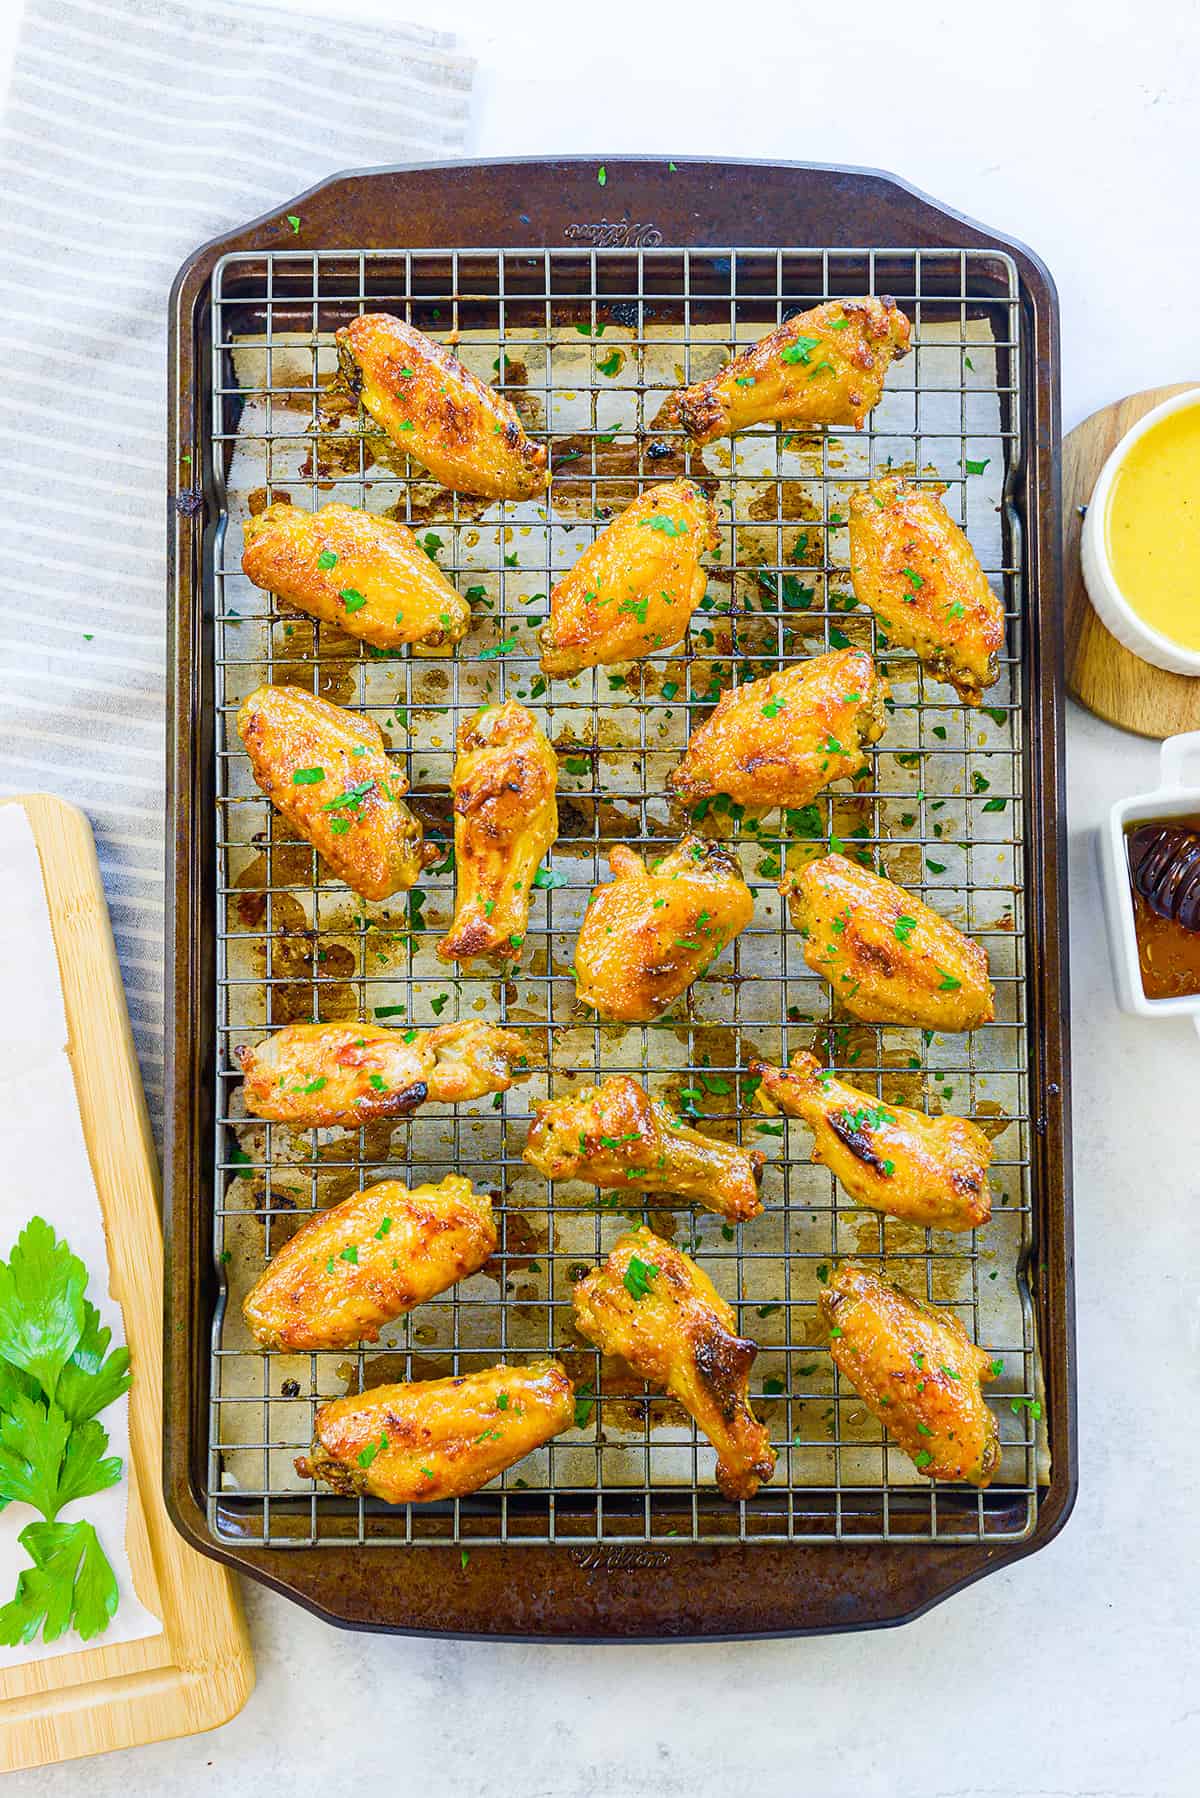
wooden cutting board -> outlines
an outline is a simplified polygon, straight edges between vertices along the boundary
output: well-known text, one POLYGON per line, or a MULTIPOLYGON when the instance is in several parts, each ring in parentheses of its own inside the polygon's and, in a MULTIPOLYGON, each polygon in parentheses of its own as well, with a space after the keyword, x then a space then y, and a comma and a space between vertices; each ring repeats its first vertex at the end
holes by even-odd
POLYGON ((41 794, 0 802, 24 806, 39 850, 61 976, 80 1113, 108 1236, 112 1293, 121 1304, 134 1373, 129 1406, 130 1453, 127 1549, 139 1598, 165 1623, 162 1635, 109 1647, 100 1642, 66 1654, 0 1672, 0 1771, 27 1768, 209 1729, 237 1714, 254 1686, 254 1668, 235 1586, 229 1571, 186 1546, 167 1516, 161 1492, 162 1332, 162 1244, 157 1165, 90 824, 81 812, 57 798, 41 794))
POLYGON ((1093 611, 1082 577, 1079 550, 1083 514, 1105 461, 1125 433, 1157 404, 1200 385, 1195 380, 1141 392, 1100 410, 1078 426, 1064 438, 1062 461, 1066 646, 1066 687, 1074 698, 1106 721, 1143 736, 1159 739, 1200 728, 1200 679, 1161 670, 1139 659, 1115 640, 1093 611))

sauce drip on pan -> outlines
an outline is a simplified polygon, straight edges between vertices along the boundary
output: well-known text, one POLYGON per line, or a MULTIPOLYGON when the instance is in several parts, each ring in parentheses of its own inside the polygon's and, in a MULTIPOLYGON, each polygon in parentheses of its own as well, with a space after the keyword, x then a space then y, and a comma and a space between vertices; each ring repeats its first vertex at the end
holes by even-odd
POLYGON ((1134 919, 1143 989, 1150 1000, 1200 992, 1200 819, 1190 817, 1139 823, 1127 832, 1126 842, 1134 904, 1134 919))

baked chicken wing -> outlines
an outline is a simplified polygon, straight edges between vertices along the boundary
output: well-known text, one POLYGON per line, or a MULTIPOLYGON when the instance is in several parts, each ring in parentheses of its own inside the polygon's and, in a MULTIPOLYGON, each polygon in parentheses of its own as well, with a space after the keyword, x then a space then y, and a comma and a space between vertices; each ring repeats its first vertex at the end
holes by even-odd
POLYGON ((702 724, 692 734, 682 760, 670 779, 675 793, 687 806, 723 792, 738 804, 754 810, 807 805, 827 784, 860 771, 867 747, 879 739, 885 727, 884 700, 890 690, 865 650, 847 648, 801 662, 726 692, 702 724))
POLYGON ((528 1049, 522 1038, 507 1030, 473 1020, 423 1030, 391 1028, 367 1023, 339 1022, 287 1025, 253 1046, 233 1050, 244 1074, 244 1105, 249 1114, 302 1129, 358 1125, 380 1119, 405 1117, 427 1101, 452 1104, 507 1090, 527 1073, 528 1049))
POLYGON ((831 1334, 830 1353, 838 1369, 918 1468, 931 1479, 965 1481, 981 1489, 989 1484, 1001 1460, 997 1421, 984 1400, 980 1385, 994 1376, 992 1357, 972 1343, 960 1319, 951 1312, 911 1299, 893 1283, 860 1264, 841 1263, 819 1294, 819 1310, 831 1334))
POLYGON ((533 877, 559 833, 556 796, 557 756, 528 709, 511 700, 499 705, 484 705, 459 727, 452 783, 457 890, 455 915, 448 934, 437 944, 437 954, 443 961, 468 961, 477 955, 517 955, 527 930, 533 877))
POLYGON ((706 575, 699 558, 718 546, 714 506, 693 480, 681 479, 653 487, 633 501, 596 539, 566 576, 550 592, 550 617, 539 633, 542 671, 552 676, 570 676, 590 666, 627 662, 681 641, 706 589, 706 575))
POLYGON ((341 1348, 377 1339, 382 1327, 480 1268, 495 1250, 497 1237, 489 1195, 474 1192, 468 1179, 450 1174, 438 1184, 410 1188, 395 1180, 379 1182, 307 1221, 271 1261, 244 1301, 243 1312, 253 1336, 264 1345, 291 1352, 341 1348))
POLYGON ((699 445, 760 422, 777 422, 794 427, 825 424, 860 426, 882 396, 885 376, 892 360, 905 354, 909 346, 910 322, 890 298, 870 297, 858 300, 830 301, 786 321, 736 357, 711 378, 681 390, 676 406, 682 428, 699 445))
POLYGON ((244 524, 243 572, 256 584, 309 615, 382 649, 394 649, 410 643, 431 649, 458 642, 468 633, 471 609, 403 523, 341 504, 329 504, 314 513, 278 502, 244 524))
POLYGON ((360 315, 336 333, 341 376, 388 437, 448 489, 485 498, 522 500, 543 492, 548 482, 546 449, 530 441, 513 406, 501 395, 465 368, 450 350, 389 313, 360 315))
POLYGON ((614 880, 595 888, 575 948, 577 998, 607 1021, 630 1023, 653 1022, 679 998, 751 920, 754 902, 731 850, 689 834, 670 854, 647 867, 641 856, 623 844, 616 844, 608 857, 614 880))
POLYGON ((993 1019, 995 995, 989 978, 987 952, 931 908, 890 881, 837 854, 830 854, 785 877, 779 887, 788 897, 791 919, 806 939, 804 953, 806 964, 828 982, 845 1012, 866 1022, 908 1025, 949 1032, 969 1031, 993 1019))
POLYGON ((937 678, 950 683, 968 705, 980 705, 984 691, 999 678, 999 653, 1004 643, 1004 609, 990 585, 968 540, 942 504, 943 484, 915 484, 890 474, 853 493, 850 502, 850 551, 852 580, 856 598, 877 614, 891 644, 914 649, 920 660, 937 678))
POLYGON ((730 1500, 752 1498, 762 1481, 771 1478, 776 1458, 766 1428, 755 1419, 747 1401, 748 1375, 758 1350, 754 1343, 737 1335, 735 1315, 704 1273, 688 1256, 644 1227, 621 1237, 602 1266, 593 1269, 573 1289, 576 1328, 605 1354, 621 1356, 645 1381, 665 1389, 686 1409, 717 1451, 717 1485, 730 1500))
POLYGON ((660 1101, 653 1098, 632 1078, 614 1075, 597 1087, 589 1087, 569 1098, 534 1103, 534 1120, 522 1158, 552 1180, 580 1179, 612 1191, 649 1192, 657 1203, 660 1195, 675 1195, 695 1201, 735 1222, 750 1218, 762 1211, 758 1190, 765 1155, 722 1142, 685 1125, 660 1101))
POLYGON ((766 1112, 801 1119, 814 1134, 813 1161, 828 1166, 854 1201, 861 1205, 916 1224, 952 1231, 970 1230, 989 1221, 991 1201, 986 1177, 992 1154, 990 1140, 969 1120, 949 1115, 929 1116, 897 1104, 887 1104, 838 1078, 809 1053, 795 1055, 788 1070, 753 1061, 750 1070, 762 1078, 755 1098, 766 1112))
POLYGON ((548 1359, 521 1367, 498 1365, 473 1374, 444 1379, 377 1386, 336 1400, 318 1410, 311 1454, 297 1458, 295 1465, 301 1477, 319 1479, 345 1496, 370 1495, 395 1505, 465 1496, 473 1492, 574 1423, 574 1387, 560 1363, 548 1359))
POLYGON ((436 845, 424 843, 422 827, 403 801, 409 786, 400 766, 388 757, 378 724, 296 687, 264 685, 249 694, 238 712, 237 727, 258 785, 287 820, 313 845, 335 873, 366 900, 381 900, 415 883, 424 867, 441 855, 436 845))

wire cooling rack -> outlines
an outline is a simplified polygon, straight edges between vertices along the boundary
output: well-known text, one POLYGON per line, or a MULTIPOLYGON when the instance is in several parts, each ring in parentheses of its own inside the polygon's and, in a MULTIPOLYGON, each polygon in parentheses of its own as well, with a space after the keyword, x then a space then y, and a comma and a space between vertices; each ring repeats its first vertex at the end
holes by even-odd
POLYGON ((278 1546, 510 1542, 639 1545, 657 1540, 1011 1542, 1032 1534, 1047 1469, 1034 1315, 1023 1271, 1032 1248, 1023 889, 1022 532, 1016 504, 1022 368, 1016 267, 993 251, 648 249, 226 255, 213 271, 212 457, 221 508, 211 569, 215 652, 218 944, 214 1247, 222 1291, 212 1330, 209 1524, 217 1538, 278 1546), (683 833, 666 784, 691 731, 724 689, 847 642, 872 648, 893 687, 887 729, 864 774, 801 810, 754 821, 720 800, 692 823, 734 842, 756 901, 755 919, 671 1016, 651 1028, 600 1026, 579 1014, 570 967, 583 908, 616 840, 659 854, 683 833), (263 1352, 245 1332, 239 1302, 270 1256, 312 1212, 379 1178, 436 1179, 454 1169, 494 1192, 501 1244, 488 1266, 351 1355, 263 1352), (294 1474, 319 1404, 357 1385, 441 1375, 558 1352, 578 1383, 576 1426, 469 1499, 396 1508, 332 1496, 294 1474), (750 1390, 780 1456, 774 1478, 752 1501, 729 1505, 713 1489, 714 1456, 680 1408, 599 1359, 571 1330, 571 1285, 633 1221, 647 1221, 695 1254, 760 1347, 750 1390), (412 803, 447 852, 415 893, 368 905, 334 880, 257 791, 234 727, 239 701, 263 680, 297 684, 376 717, 413 785, 412 803), (1004 1440, 1000 1475, 986 1493, 931 1486, 887 1440, 826 1353, 815 1304, 830 1263, 850 1252, 953 1310, 1005 1366, 990 1393, 1004 1440), (507 1094, 352 1131, 296 1131, 246 1118, 233 1048, 289 1021, 357 1017, 410 1027, 478 1017, 528 1031, 539 1071, 507 1094), (959 1037, 837 1018, 776 891, 781 872, 834 845, 914 890, 987 946, 997 995, 995 1023, 959 1037), (748 1064, 810 1047, 881 1098, 973 1115, 994 1138, 992 1223, 969 1236, 924 1230, 857 1210, 807 1154, 807 1131, 756 1115, 748 1064), (560 837, 550 860, 565 885, 536 893, 520 966, 451 972, 433 954, 454 909, 449 787, 456 727, 484 698, 529 705, 560 753, 560 837), (852 487, 886 466, 941 480, 1008 612, 1001 680, 973 712, 887 641, 850 592, 846 524, 852 487), (551 453, 554 502, 485 503, 439 489, 387 442, 337 382, 333 332, 358 311, 389 310, 456 346, 465 364, 504 390, 551 453), (382 653, 281 606, 240 574, 242 521, 282 497, 307 508, 338 500, 401 518, 473 604, 474 626, 456 654, 382 653), (721 542, 686 643, 637 663, 551 682, 538 673, 536 636, 551 586, 609 519, 647 485, 686 471, 706 481, 717 500, 721 542), (663 420, 668 396, 797 309, 870 292, 891 293, 912 320, 914 345, 861 433, 760 428, 694 451, 663 420), (520 1160, 533 1099, 573 1093, 613 1072, 631 1072, 707 1130, 767 1150, 763 1215, 737 1228, 698 1208, 636 1209, 630 1196, 544 1181, 520 1160))

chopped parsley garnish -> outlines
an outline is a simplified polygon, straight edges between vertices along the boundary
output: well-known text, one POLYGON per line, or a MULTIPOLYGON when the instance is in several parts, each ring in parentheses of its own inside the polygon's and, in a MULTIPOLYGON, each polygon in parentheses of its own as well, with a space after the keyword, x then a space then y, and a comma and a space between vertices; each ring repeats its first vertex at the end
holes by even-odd
POLYGON ((298 235, 301 227, 301 219, 299 215, 291 214, 286 215, 286 221, 290 227, 293 235, 298 235))
POLYGON ((811 351, 820 345, 820 338, 799 336, 781 352, 781 360, 785 363, 794 365, 798 363, 806 365, 810 362, 811 351))
POLYGON ((431 1009, 435 1016, 440 1016, 448 1002, 449 995, 445 994, 440 994, 431 999, 431 1009))
POLYGON ((639 1257, 633 1254, 630 1258, 623 1277, 623 1284, 634 1300, 640 1301, 649 1294, 652 1280, 657 1276, 660 1270, 658 1265, 645 1262, 639 1257))
POLYGON ((917 921, 913 916, 901 915, 894 921, 894 934, 897 940, 903 944, 907 944, 910 939, 912 932, 916 927, 917 921))
POLYGON ((394 1004, 396 1005, 378 1006, 373 1008, 375 1018, 382 1018, 405 1014, 406 1004, 394 1004))
POLYGON ((329 570, 336 566, 339 558, 335 552, 328 550, 321 552, 318 558, 318 567, 323 570, 329 570))
POLYGON ((607 377, 613 377, 621 367, 622 359, 620 352, 614 349, 606 358, 596 364, 599 373, 607 377))
POLYGON ((991 457, 980 461, 967 460, 964 465, 967 475, 982 475, 989 464, 991 457))
POLYGON ((339 596, 343 601, 347 614, 353 614, 362 609, 367 603, 365 596, 356 589, 348 587, 340 591, 339 596))
POLYGON ((374 789, 375 783, 372 779, 344 789, 342 793, 331 800, 323 803, 322 811, 358 810, 366 796, 374 789))
POLYGON ((539 867, 534 876, 532 882, 534 888, 546 890, 555 890, 568 884, 568 877, 559 871, 548 867, 539 867))
POLYGON ((605 186, 607 182, 607 171, 605 166, 601 165, 598 169, 597 174, 597 181, 600 186, 605 186))
POLYGON ((941 977, 938 990, 944 992, 949 992, 957 990, 961 987, 962 981, 938 966, 937 971, 941 977))
POLYGON ((591 1384, 585 1383, 576 1388, 574 1420, 574 1427, 581 1429, 585 1427, 589 1421, 594 1407, 594 1392, 591 1384))
POLYGON ((364 1470, 369 1469, 376 1457, 388 1447, 389 1439, 385 1430, 380 1436, 378 1440, 367 1445, 357 1456, 357 1464, 364 1470))
POLYGON ((393 1221, 390 1216, 386 1216, 381 1219, 380 1225, 374 1234, 375 1240, 381 1240, 387 1236, 391 1230, 393 1221))
POLYGON ((517 639, 513 637, 508 637, 495 646, 490 646, 479 651, 479 659, 492 659, 507 653, 516 647, 517 639))
POLYGON ((297 786, 314 785, 323 782, 326 777, 324 767, 314 766, 295 770, 292 777, 292 784, 297 786))
POLYGON ((689 527, 685 520, 674 520, 664 515, 657 515, 652 518, 643 520, 643 525, 668 537, 678 537, 689 533, 689 527))

